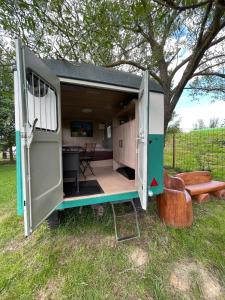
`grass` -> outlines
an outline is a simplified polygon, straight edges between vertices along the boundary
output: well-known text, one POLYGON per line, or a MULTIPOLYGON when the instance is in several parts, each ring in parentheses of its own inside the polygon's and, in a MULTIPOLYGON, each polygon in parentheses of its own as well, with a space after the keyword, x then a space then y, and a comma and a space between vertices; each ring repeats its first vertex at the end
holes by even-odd
MULTIPOLYGON (((219 128, 217 129, 211 129, 197 130, 186 133, 180 133, 176 134, 175 143, 175 168, 185 171, 196 170, 207 170, 211 171, 214 177, 221 180, 225 180, 225 128, 219 128)), ((168 135, 166 139, 166 144, 164 154, 165 165, 169 166, 173 165, 172 164, 173 142, 172 135, 168 135)))
MULTIPOLYGON (((216 200, 200 205, 194 204, 195 221, 191 228, 181 230, 169 228, 162 223, 157 216, 155 202, 150 203, 148 213, 139 215, 141 232, 141 239, 119 244, 115 243, 111 208, 107 205, 104 217, 98 220, 93 215, 90 207, 85 207, 81 216, 76 208, 64 213, 64 223, 56 230, 50 231, 44 223, 28 238, 23 237, 23 220, 16 216, 16 210, 15 165, 0 165, 0 299, 91 299, 179 299, 204 299, 204 286, 198 276, 198 268, 202 268, 223 290, 225 286, 225 201, 216 200), (171 276, 176 268, 179 272, 189 263, 194 264, 199 267, 189 274, 192 282, 190 288, 184 291, 171 284, 171 276), (142 266, 137 266, 135 259, 131 260, 133 253, 138 250, 141 255, 143 251, 147 256, 142 266)), ((208 283, 207 294, 210 291, 208 283)), ((221 294, 219 299, 224 299, 221 294)))

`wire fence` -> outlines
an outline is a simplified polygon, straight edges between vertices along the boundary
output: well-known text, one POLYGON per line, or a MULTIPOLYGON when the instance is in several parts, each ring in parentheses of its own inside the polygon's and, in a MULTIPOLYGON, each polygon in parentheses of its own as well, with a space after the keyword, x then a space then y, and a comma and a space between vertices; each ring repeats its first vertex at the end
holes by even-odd
POLYGON ((215 179, 225 180, 225 128, 219 128, 217 129, 207 129, 195 130, 188 132, 175 133, 167 134, 166 137, 164 153, 164 165, 181 171, 204 170, 210 171, 215 179))

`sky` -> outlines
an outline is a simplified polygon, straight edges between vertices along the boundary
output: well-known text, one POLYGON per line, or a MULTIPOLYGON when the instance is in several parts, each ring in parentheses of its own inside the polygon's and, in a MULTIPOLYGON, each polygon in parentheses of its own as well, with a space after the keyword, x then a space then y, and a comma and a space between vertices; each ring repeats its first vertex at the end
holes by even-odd
POLYGON ((199 100, 194 100, 194 102, 192 97, 188 96, 188 94, 184 92, 181 97, 175 109, 176 113, 179 115, 178 118, 181 118, 181 128, 185 130, 189 130, 193 128, 193 126, 197 121, 198 119, 202 119, 207 127, 211 118, 219 118, 220 122, 225 119, 225 101, 219 101, 212 102, 212 99, 207 96, 198 97, 201 99, 199 100))

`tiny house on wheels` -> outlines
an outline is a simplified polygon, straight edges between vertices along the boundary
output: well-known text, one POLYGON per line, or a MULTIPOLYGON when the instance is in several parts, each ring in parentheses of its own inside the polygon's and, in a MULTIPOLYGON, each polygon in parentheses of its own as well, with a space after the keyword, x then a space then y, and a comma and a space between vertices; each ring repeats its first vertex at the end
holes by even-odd
POLYGON ((40 224, 55 211, 64 209, 108 202, 113 203, 139 198, 142 208, 146 210, 149 196, 160 194, 163 190, 164 104, 164 97, 161 87, 148 78, 148 71, 144 72, 143 77, 128 73, 83 63, 71 63, 64 60, 43 60, 35 56, 27 47, 22 45, 20 40, 16 40, 16 66, 14 74, 15 86, 16 151, 17 159, 17 206, 19 215, 24 215, 25 235, 30 235, 35 229, 40 224))

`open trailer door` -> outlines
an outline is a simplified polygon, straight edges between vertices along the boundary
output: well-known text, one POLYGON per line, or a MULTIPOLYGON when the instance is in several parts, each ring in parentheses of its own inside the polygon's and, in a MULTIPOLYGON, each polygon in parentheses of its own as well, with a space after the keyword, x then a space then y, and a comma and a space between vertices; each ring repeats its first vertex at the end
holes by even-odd
POLYGON ((148 174, 147 175, 148 170, 148 128, 149 124, 148 120, 149 112, 149 86, 148 71, 145 71, 142 80, 139 92, 138 103, 138 127, 137 150, 137 173, 138 191, 141 203, 143 209, 147 210, 148 192, 147 180, 148 174))
POLYGON ((58 79, 39 58, 38 58, 26 47, 21 44, 20 40, 16 40, 16 71, 15 82, 17 94, 15 97, 15 110, 16 122, 20 135, 22 186, 23 196, 24 214, 25 236, 30 235, 39 224, 48 217, 63 199, 62 172, 61 122, 60 103, 60 83, 58 79))

